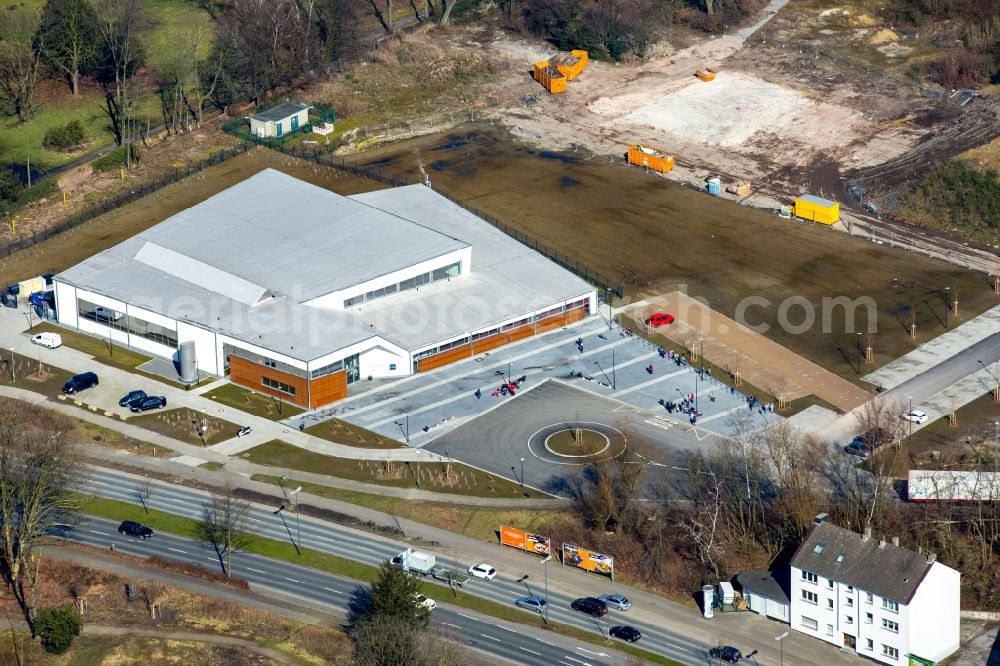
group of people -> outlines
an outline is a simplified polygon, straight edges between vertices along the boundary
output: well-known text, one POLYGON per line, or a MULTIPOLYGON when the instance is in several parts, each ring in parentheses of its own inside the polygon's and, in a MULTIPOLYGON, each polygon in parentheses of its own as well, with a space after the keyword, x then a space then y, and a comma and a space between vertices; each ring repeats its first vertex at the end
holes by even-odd
POLYGON ((769 413, 773 413, 774 409, 774 403, 769 402, 767 403, 763 403, 757 398, 753 396, 746 396, 746 400, 748 405, 748 408, 752 410, 757 409, 762 414, 769 413))
MULTIPOLYGON (((522 383, 526 381, 526 375, 522 375, 521 377, 515 380, 508 381, 503 383, 495 390, 490 394, 493 397, 513 396, 520 388, 522 383)), ((474 394, 477 399, 481 399, 482 395, 481 390, 477 388, 474 394)))

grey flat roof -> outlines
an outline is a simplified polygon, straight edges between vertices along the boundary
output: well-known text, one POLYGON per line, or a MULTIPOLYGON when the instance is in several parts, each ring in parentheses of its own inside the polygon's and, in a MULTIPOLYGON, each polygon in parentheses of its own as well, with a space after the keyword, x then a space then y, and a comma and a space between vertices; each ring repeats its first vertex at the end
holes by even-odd
POLYGON ((252 116, 252 118, 264 122, 274 122, 282 120, 299 112, 312 107, 306 103, 286 101, 252 116))
POLYGON ((739 573, 736 578, 737 581, 745 591, 749 590, 757 594, 787 605, 790 603, 788 596, 785 590, 769 571, 757 571, 748 570, 739 573))
POLYGON ((536 310, 593 293, 592 286, 422 184, 345 197, 268 169, 57 275, 57 280, 176 319, 190 322, 306 362, 376 336, 412 351, 536 310), (345 311, 302 305, 306 301, 392 271, 471 245, 472 271, 453 279, 379 299, 345 311))
POLYGON ((837 205, 837 202, 814 195, 810 194, 804 194, 797 198, 828 208, 837 205))
POLYGON ((428 228, 463 241, 472 247, 472 274, 384 299, 377 300, 352 309, 362 321, 375 324, 377 329, 382 321, 388 334, 403 337, 402 346, 415 350, 469 331, 485 328, 529 311, 570 300, 595 291, 593 286, 444 197, 421 184, 353 195, 349 197, 385 211, 402 215, 428 228), (427 310, 437 314, 433 319, 420 316, 427 310))
POLYGON ((793 566, 903 604, 908 604, 930 566, 927 557, 889 543, 881 544, 879 539, 869 538, 866 542, 862 535, 825 522, 812 527, 791 560, 793 566))

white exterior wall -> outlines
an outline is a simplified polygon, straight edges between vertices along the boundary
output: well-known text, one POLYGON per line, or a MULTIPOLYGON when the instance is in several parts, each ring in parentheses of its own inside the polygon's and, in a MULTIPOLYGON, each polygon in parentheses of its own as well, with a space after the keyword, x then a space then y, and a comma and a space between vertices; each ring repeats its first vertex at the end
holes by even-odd
MULTIPOLYGON (((457 262, 461 262, 459 279, 467 276, 471 269, 471 247, 465 247, 413 265, 347 288, 333 292, 305 302, 304 305, 336 310, 344 310, 344 300, 361 295, 369 291, 376 290, 457 262)), ((363 304, 351 308, 364 308, 363 304)))
POLYGON ((138 335, 129 335, 129 347, 160 357, 172 360, 176 354, 176 349, 156 342, 138 335))
POLYGON ((181 343, 189 341, 195 341, 197 369, 217 376, 223 374, 219 365, 216 350, 216 333, 184 322, 177 321, 177 329, 178 349, 181 343))
POLYGON ((791 614, 790 625, 793 629, 839 646, 843 645, 843 638, 839 630, 838 614, 839 608, 836 582, 832 591, 828 586, 828 580, 820 575, 816 584, 802 579, 802 570, 791 566, 790 597, 791 614), (813 619, 817 622, 817 629, 813 630, 804 627, 801 620, 803 616, 813 619), (817 594, 817 603, 813 604, 804 600, 802 591, 808 591, 817 594), (833 609, 828 608, 827 599, 834 599, 833 609), (827 633, 828 626, 832 627, 832 636, 827 633))
POLYGON ((86 332, 106 340, 111 340, 124 346, 128 346, 128 335, 123 331, 111 328, 100 323, 87 319, 80 318, 78 321, 78 330, 86 332))
POLYGON ((917 590, 908 608, 908 620, 906 628, 909 641, 908 649, 910 653, 935 662, 939 662, 959 649, 960 645, 960 585, 961 573, 936 561, 931 566, 917 590))
POLYGON ((253 118, 250 119, 251 133, 256 136, 267 137, 277 137, 277 124, 283 124, 283 136, 293 131, 291 128, 291 117, 298 116, 298 126, 296 130, 308 123, 308 107, 279 121, 262 122, 253 118))
POLYGON ((359 371, 362 378, 370 376, 374 378, 395 377, 407 376, 412 374, 412 362, 408 353, 401 353, 395 352, 382 346, 377 346, 359 355, 359 371), (395 364, 395 370, 390 369, 390 364, 395 364))
POLYGON ((57 321, 65 326, 76 328, 78 327, 78 308, 76 294, 76 288, 72 285, 56 281, 54 285, 56 304, 57 321))

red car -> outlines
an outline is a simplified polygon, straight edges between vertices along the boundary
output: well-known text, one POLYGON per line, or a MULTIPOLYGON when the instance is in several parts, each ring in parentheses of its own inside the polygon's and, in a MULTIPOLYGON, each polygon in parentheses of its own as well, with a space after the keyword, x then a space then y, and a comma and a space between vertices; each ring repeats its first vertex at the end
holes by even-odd
POLYGON ((650 326, 657 327, 670 324, 675 321, 675 316, 668 314, 660 312, 655 313, 645 320, 645 324, 650 326))

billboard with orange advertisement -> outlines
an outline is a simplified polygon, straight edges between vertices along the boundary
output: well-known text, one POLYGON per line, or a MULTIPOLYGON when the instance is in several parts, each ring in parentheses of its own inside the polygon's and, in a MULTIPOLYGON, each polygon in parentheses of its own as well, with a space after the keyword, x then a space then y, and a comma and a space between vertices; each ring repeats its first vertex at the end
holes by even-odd
POLYGON ((564 543, 562 547, 562 561, 564 565, 571 565, 582 569, 600 574, 610 576, 613 580, 614 574, 614 557, 588 550, 564 543))
POLYGON ((551 551, 550 539, 544 536, 531 533, 507 526, 501 526, 501 544, 517 548, 529 553, 535 554, 545 557, 549 555, 551 551))

